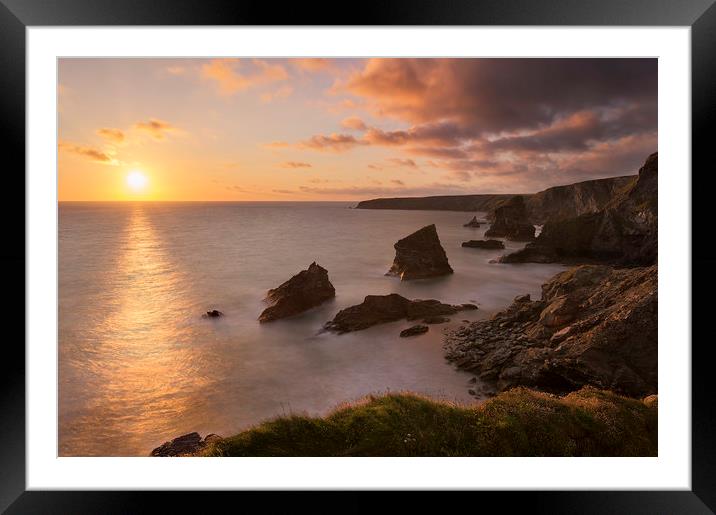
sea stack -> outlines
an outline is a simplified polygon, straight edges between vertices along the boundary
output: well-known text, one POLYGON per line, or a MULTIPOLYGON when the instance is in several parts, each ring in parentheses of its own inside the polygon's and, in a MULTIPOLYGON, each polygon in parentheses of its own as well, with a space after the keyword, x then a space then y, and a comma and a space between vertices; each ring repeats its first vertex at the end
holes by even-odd
POLYGON ((474 217, 467 223, 463 225, 465 227, 478 228, 480 227, 480 223, 477 219, 476 216, 472 216, 474 217))
POLYGON ((535 239, 535 227, 529 221, 526 207, 522 196, 516 195, 494 210, 494 220, 491 226, 485 233, 485 237, 504 237, 510 240, 519 241, 531 241, 535 239))
POLYGON ((335 296, 335 289, 329 280, 327 270, 314 262, 307 269, 303 270, 276 288, 269 290, 266 299, 271 305, 262 312, 259 318, 259 322, 268 322, 298 314, 319 305, 335 296))
POLYGON ((454 272, 449 264, 447 256, 440 242, 435 225, 431 224, 394 243, 396 253, 393 265, 386 275, 397 275, 403 280, 419 279, 446 275, 454 272))

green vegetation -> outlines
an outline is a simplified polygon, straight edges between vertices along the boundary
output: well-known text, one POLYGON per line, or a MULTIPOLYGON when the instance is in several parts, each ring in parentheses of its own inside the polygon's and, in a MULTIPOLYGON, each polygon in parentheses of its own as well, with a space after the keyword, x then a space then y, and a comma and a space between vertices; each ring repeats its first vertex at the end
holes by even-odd
POLYGON ((282 417, 265 423, 214 444, 204 452, 210 456, 655 456, 657 452, 657 404, 652 398, 648 403, 587 387, 563 397, 558 397, 522 388, 517 388, 501 394, 477 407, 466 407, 409 394, 392 394, 378 397, 370 396, 357 403, 340 408, 324 418, 297 416, 282 417))

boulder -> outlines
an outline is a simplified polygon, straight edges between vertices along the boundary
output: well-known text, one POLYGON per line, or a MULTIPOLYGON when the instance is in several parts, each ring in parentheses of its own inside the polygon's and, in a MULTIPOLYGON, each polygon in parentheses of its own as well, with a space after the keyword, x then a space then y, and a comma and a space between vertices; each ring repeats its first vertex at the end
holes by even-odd
POLYGON ((441 244, 434 224, 427 226, 396 242, 394 246, 396 253, 394 261, 392 266, 386 275, 397 275, 403 280, 419 279, 440 276, 453 273, 446 254, 441 244))
POLYGON ((477 220, 476 216, 472 216, 474 217, 467 223, 462 226, 466 227, 475 228, 479 228, 481 225, 479 221, 477 220))
POLYGON ((519 241, 530 241, 534 240, 535 234, 535 229, 534 225, 530 223, 524 200, 522 196, 516 195, 494 210, 494 221, 485 233, 485 237, 504 237, 510 240, 519 241))
POLYGON ((423 334, 429 331, 429 326, 425 325, 418 324, 410 327, 400 332, 400 337, 408 337, 423 334))
POLYGON ((202 315, 202 318, 217 318, 225 315, 222 312, 218 310, 211 310, 206 312, 206 313, 202 315))
POLYGON ((158 457, 191 456, 197 454, 210 444, 222 440, 222 437, 215 434, 209 434, 203 440, 198 432, 192 432, 173 439, 152 450, 149 456, 158 457))
POLYGON ((314 262, 307 269, 303 270, 276 288, 269 290, 266 299, 271 305, 262 312, 258 320, 262 323, 296 315, 321 304, 326 301, 335 297, 335 289, 329 280, 327 270, 314 262))
POLYGON ((583 265, 558 274, 543 286, 541 299, 533 301, 527 296, 517 297, 511 306, 487 320, 478 321, 448 334, 446 341, 446 357, 459 368, 469 371, 490 382, 499 390, 506 390, 516 386, 529 386, 555 393, 565 393, 589 385, 640 398, 657 393, 657 327, 657 267, 615 268, 603 265, 583 265))
POLYGON ((504 243, 500 240, 490 239, 488 240, 470 240, 462 243, 461 245, 462 247, 471 248, 485 249, 492 250, 505 249, 504 243))
POLYGON ((433 299, 425 300, 410 300, 397 294, 382 295, 367 295, 361 304, 348 307, 338 312, 333 319, 325 324, 324 329, 339 333, 343 333, 361 330, 375 325, 404 319, 415 320, 454 314, 462 310, 469 309, 463 305, 453 305, 445 304, 433 299))

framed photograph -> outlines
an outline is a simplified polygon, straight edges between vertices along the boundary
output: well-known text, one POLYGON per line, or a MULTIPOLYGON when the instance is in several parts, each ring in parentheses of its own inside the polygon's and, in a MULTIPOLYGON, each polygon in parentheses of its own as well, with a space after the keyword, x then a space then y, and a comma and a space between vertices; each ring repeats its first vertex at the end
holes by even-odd
POLYGON ((0 92, 7 153, 16 158, 5 189, 24 206, 6 202, 6 233, 16 239, 2 253, 7 270, 26 269, 8 275, 26 299, 24 345, 8 340, 4 369, 0 507, 10 513, 143 512, 150 497, 164 506, 205 508, 206 495, 190 499, 174 490, 218 490, 246 496, 249 491, 402 490, 464 491, 551 513, 711 513, 716 509, 713 389, 706 376, 708 339, 692 337, 710 302, 692 299, 692 286, 707 295, 712 286, 711 255, 692 249, 693 226, 708 218, 708 185, 692 188, 692 169, 706 166, 708 129, 716 111, 716 10, 713 0, 574 2, 396 2, 362 7, 351 17, 331 17, 320 3, 302 6, 300 16, 256 3, 34 1, 0 0, 0 92), (14 222, 24 208, 25 225, 14 222))

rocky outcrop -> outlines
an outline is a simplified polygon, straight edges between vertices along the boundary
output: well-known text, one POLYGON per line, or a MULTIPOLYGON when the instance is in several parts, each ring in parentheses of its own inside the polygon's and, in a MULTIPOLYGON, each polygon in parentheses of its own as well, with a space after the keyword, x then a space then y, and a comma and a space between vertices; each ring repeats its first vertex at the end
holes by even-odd
POLYGON ((485 233, 485 237, 504 237, 510 240, 519 241, 530 241, 534 239, 535 231, 535 227, 530 222, 527 213, 524 200, 522 196, 515 196, 494 210, 494 220, 491 226, 485 233))
POLYGON ((400 240, 394 244, 396 255, 392 266, 386 275, 395 275, 404 280, 420 279, 445 275, 453 273, 446 254, 441 244, 434 224, 425 227, 400 240))
POLYGON ((476 216, 472 216, 474 217, 467 223, 462 226, 466 227, 475 228, 479 228, 481 225, 479 221, 477 220, 476 216))
POLYGON ((410 327, 400 332, 399 337, 407 337, 414 336, 426 333, 429 331, 429 327, 426 325, 419 324, 410 327))
POLYGON ((202 318, 218 318, 224 316, 224 313, 218 310, 212 310, 206 312, 206 313, 202 315, 202 318))
POLYGON ((329 280, 327 270, 313 262, 307 269, 300 272, 276 288, 269 290, 266 299, 271 305, 262 312, 259 318, 259 322, 268 322, 298 314, 319 305, 328 300, 335 297, 335 289, 329 280))
POLYGON ((195 455, 206 448, 209 444, 221 441, 221 437, 215 434, 209 434, 203 440, 198 432, 193 432, 178 437, 159 446, 151 451, 150 456, 155 457, 166 457, 189 456, 195 455))
POLYGON ((462 243, 461 245, 462 247, 483 249, 494 250, 505 249, 504 243, 500 240, 490 239, 488 240, 470 240, 462 243))
POLYGON ((504 263, 535 262, 543 263, 558 262, 572 263, 579 262, 631 265, 647 265, 656 263, 658 218, 657 207, 658 165, 658 153, 649 156, 639 172, 638 178, 620 192, 600 211, 571 218, 546 222, 537 239, 518 252, 503 257, 500 261, 504 263))
POLYGON ((427 300, 410 300, 397 294, 382 295, 367 295, 362 303, 343 309, 330 321, 325 324, 324 328, 328 330, 343 333, 361 330, 375 325, 404 319, 415 320, 454 314, 462 310, 477 309, 477 307, 471 304, 453 305, 445 304, 433 299, 427 300))
POLYGON ((529 386, 553 392, 568 392, 588 384, 633 396, 643 396, 657 393, 657 266, 619 269, 601 265, 584 265, 558 274, 542 287, 542 299, 533 302, 529 296, 518 297, 509 308, 484 321, 475 322, 452 333, 446 339, 446 358, 460 368, 475 372, 482 380, 494 383, 499 391, 520 385, 529 386))

